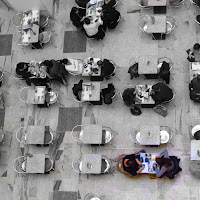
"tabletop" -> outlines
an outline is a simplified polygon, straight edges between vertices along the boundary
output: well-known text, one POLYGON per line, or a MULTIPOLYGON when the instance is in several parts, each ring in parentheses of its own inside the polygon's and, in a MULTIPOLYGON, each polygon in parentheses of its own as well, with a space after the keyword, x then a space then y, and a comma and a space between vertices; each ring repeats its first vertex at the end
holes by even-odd
POLYGON ((166 33, 166 15, 160 14, 156 14, 152 16, 155 19, 155 23, 153 25, 151 18, 149 18, 149 19, 146 25, 147 25, 147 27, 146 32, 149 33, 166 33))
POLYGON ((191 156, 190 160, 200 160, 200 140, 191 140, 191 156))
POLYGON ((167 6, 167 0, 148 0, 148 6, 167 6))
POLYGON ((26 164, 26 173, 44 173, 45 169, 45 154, 32 154, 32 157, 27 157, 26 164))
POLYGON ((142 125, 140 128, 140 144, 143 145, 160 145, 160 126, 156 125, 146 126, 148 125, 142 125))
MULTIPOLYGON (((155 102, 151 96, 149 94, 150 90, 151 92, 151 88, 152 86, 150 85, 136 85, 136 87, 137 97, 141 99, 142 100, 141 104, 149 104, 154 105, 155 103, 155 102)), ((136 104, 139 104, 137 101, 136 104)))
POLYGON ((32 10, 28 15, 24 14, 23 16, 22 25, 22 30, 26 29, 29 31, 23 31, 22 36, 22 43, 37 43, 39 38, 39 25, 40 15, 40 11, 38 10, 32 10), (31 25, 28 24, 28 21, 31 20, 31 25))
POLYGON ((157 174, 156 173, 154 166, 153 168, 153 163, 155 163, 155 156, 158 154, 154 153, 141 153, 140 155, 140 159, 142 163, 142 164, 145 168, 139 173, 157 174), (142 157, 142 161, 141 159, 142 157))
POLYGON ((83 84, 83 88, 81 98, 82 101, 99 101, 100 99, 100 82, 95 82, 96 81, 92 82, 84 82, 83 84))
POLYGON ((86 154, 82 155, 82 173, 95 174, 99 174, 101 173, 102 157, 100 154, 86 154))
POLYGON ((27 132, 26 135, 26 144, 44 144, 45 128, 46 127, 42 126, 30 125, 29 127, 28 125, 26 132, 27 132))
POLYGON ((27 97, 27 103, 30 104, 44 104, 45 102, 46 86, 35 86, 35 88, 30 87, 28 90, 27 97))
POLYGON ((83 135, 82 142, 85 144, 102 144, 102 125, 86 125, 84 126, 83 127, 83 135))
POLYGON ((94 62, 92 64, 88 64, 88 62, 89 58, 88 58, 84 60, 83 70, 82 72, 82 76, 100 76, 101 74, 101 66, 100 68, 97 64, 97 62, 101 60, 100 58, 93 58, 94 62), (97 73, 95 73, 91 70, 93 69, 97 69, 97 73))
POLYGON ((196 77, 196 76, 200 74, 200 62, 190 62, 190 80, 191 80, 196 77))
POLYGON ((158 73, 158 69, 157 64, 158 66, 158 60, 157 56, 149 56, 145 55, 147 56, 140 56, 139 58, 138 73, 141 74, 156 74, 158 73))

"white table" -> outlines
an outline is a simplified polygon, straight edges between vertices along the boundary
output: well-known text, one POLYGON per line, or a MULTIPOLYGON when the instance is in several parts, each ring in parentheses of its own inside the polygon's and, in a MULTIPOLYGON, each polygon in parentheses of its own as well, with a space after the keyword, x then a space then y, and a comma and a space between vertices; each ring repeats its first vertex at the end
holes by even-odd
POLYGON ((200 74, 200 62, 190 62, 190 80, 191 80, 196 77, 196 76, 200 74))
POLYGON ((160 14, 156 14, 152 16, 155 20, 155 23, 153 24, 151 19, 150 17, 147 23, 144 27, 144 30, 148 33, 166 33, 166 15, 160 14))
POLYGON ((45 131, 45 127, 43 126, 41 126, 31 125, 27 127, 26 134, 26 144, 44 144, 45 131))
POLYGON ((81 100, 84 101, 99 101, 100 99, 100 82, 87 82, 83 83, 82 87, 83 89, 81 95, 81 100))
POLYGON ((86 154, 82 155, 82 173, 95 174, 101 174, 102 158, 103 157, 99 154, 86 154))
POLYGON ((200 160, 200 140, 191 140, 191 156, 190 160, 200 160))
POLYGON ((32 157, 27 157, 26 164, 26 173, 44 173, 45 171, 45 154, 32 154, 32 157))
POLYGON ((139 173, 155 174, 156 174, 156 170, 155 172, 153 165, 156 161, 155 160, 155 156, 158 154, 152 153, 141 153, 140 155, 140 159, 142 156, 143 160, 142 164, 145 168, 139 173), (148 160, 150 162, 147 162, 147 158, 148 160), (146 158, 146 162, 145 160, 146 158))
MULTIPOLYGON (((141 104, 144 104, 155 105, 155 101, 153 99, 149 94, 151 90, 151 87, 153 86, 149 85, 144 86, 146 85, 136 85, 136 93, 138 98, 142 100, 141 104)), ((136 104, 139 104, 137 101, 136 104)))
POLYGON ((28 91, 27 98, 27 103, 30 104, 44 104, 45 102, 46 86, 35 86, 35 88, 31 88, 31 86, 28 91))
POLYGON ((140 128, 140 144, 143 145, 160 145, 160 126, 156 125, 146 126, 148 125, 142 125, 140 128))
POLYGON ((167 0, 148 0, 148 6, 167 6, 167 0))
POLYGON ((82 139, 81 139, 84 144, 102 144, 102 125, 87 125, 83 126, 83 134, 82 139))
POLYGON ((29 30, 25 32, 24 30, 22 33, 22 43, 26 45, 30 43, 37 43, 39 39, 39 34, 40 12, 39 10, 32 10, 28 15, 28 17, 25 13, 23 16, 22 25, 22 30, 29 28, 30 28, 29 30), (28 24, 28 21, 31 20, 31 25, 28 24), (38 22, 38 25, 34 23, 38 22))
POLYGON ((157 56, 141 56, 139 57, 138 74, 157 74, 158 72, 158 60, 157 56))
POLYGON ((100 58, 93 58, 93 62, 92 64, 88 64, 90 58, 88 58, 84 60, 83 70, 82 71, 82 76, 100 76, 101 74, 101 67, 97 65, 97 62, 101 60, 100 58), (95 68, 98 70, 97 73, 95 73, 91 70, 94 69, 96 69, 95 68))

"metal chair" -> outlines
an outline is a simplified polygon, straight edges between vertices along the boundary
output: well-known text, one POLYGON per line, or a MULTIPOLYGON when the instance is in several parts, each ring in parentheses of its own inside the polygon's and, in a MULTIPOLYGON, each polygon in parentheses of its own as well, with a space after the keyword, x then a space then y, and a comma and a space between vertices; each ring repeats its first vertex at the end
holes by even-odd
POLYGON ((48 173, 52 170, 54 170, 54 163, 53 159, 47 156, 45 158, 45 169, 44 173, 48 173))
POLYGON ((169 68, 169 70, 170 72, 173 66, 173 63, 171 59, 167 57, 162 57, 158 59, 158 64, 163 63, 164 60, 165 62, 169 63, 170 70, 169 68))
POLYGON ((148 5, 148 1, 142 0, 136 0, 139 7, 142 8, 150 8, 148 5))
POLYGON ((177 8, 181 6, 183 4, 186 8, 185 2, 184 1, 186 0, 181 0, 178 2, 177 2, 173 0, 169 0, 169 4, 174 8, 177 8))
POLYGON ((15 66, 11 69, 11 73, 14 79, 15 80, 18 87, 21 87, 20 80, 24 80, 24 78, 16 73, 16 66, 15 66))
POLYGON ((76 142, 80 144, 81 142, 82 144, 83 131, 81 130, 83 126, 81 125, 77 125, 72 129, 71 133, 72 137, 76 142))
POLYGON ((111 160, 106 156, 102 155, 102 162, 105 162, 105 166, 103 167, 106 167, 102 169, 102 173, 105 174, 106 173, 110 173, 111 167, 111 160))
POLYGON ((12 23, 18 28, 20 28, 22 25, 23 13, 17 13, 13 16, 12 21, 12 23))
POLYGON ((49 91, 50 99, 50 104, 49 102, 50 105, 56 103, 57 101, 60 105, 65 106, 59 102, 58 97, 58 92, 52 91, 50 93, 49 91))
POLYGON ((47 16, 40 14, 40 28, 44 28, 48 26, 49 24, 49 17, 51 16, 47 16))
POLYGON ((46 145, 53 144, 53 140, 54 138, 53 134, 51 130, 49 130, 45 132, 44 141, 44 145, 46 145))
POLYGON ((196 126, 192 127, 191 134, 191 139, 194 139, 194 136, 197 131, 200 131, 200 125, 194 125, 196 126))
POLYGON ((82 101, 77 99, 75 95, 72 93, 72 96, 73 100, 79 103, 82 103, 82 101))
POLYGON ((16 138, 19 143, 25 144, 26 142, 26 133, 24 129, 24 127, 20 127, 16 132, 16 138))
POLYGON ((140 132, 136 131, 134 133, 133 131, 130 135, 130 136, 132 140, 135 144, 141 144, 139 143, 140 139, 140 132))
POLYGON ((16 158, 14 162, 13 167, 15 171, 15 172, 20 173, 25 173, 26 171, 25 166, 26 162, 25 164, 26 160, 26 156, 21 156, 17 158, 16 158))
POLYGON ((160 130, 161 144, 170 143, 172 138, 172 132, 170 128, 171 127, 165 126, 160 126, 160 130))
POLYGON ((167 23, 166 21, 166 34, 165 32, 166 35, 172 33, 174 35, 173 31, 176 26, 176 21, 173 17, 167 16, 166 19, 167 23))
POLYGON ((87 193, 84 198, 84 200, 101 200, 100 196, 98 194, 94 193, 87 193))
MULTIPOLYGON (((75 76, 80 75, 82 74, 83 68, 83 61, 80 59, 75 59, 79 62, 77 63, 78 65, 78 71, 77 72, 73 72, 69 70, 65 67, 66 69, 69 73, 70 74, 75 76)), ((69 58, 69 60, 70 60, 70 59, 69 58)))
POLYGON ((53 45, 51 38, 52 40, 52 36, 51 31, 45 31, 41 33, 40 33, 39 37, 39 41, 42 48, 43 48, 42 42, 43 44, 50 43, 56 48, 58 47, 54 44, 53 45))
POLYGON ((110 143, 111 145, 111 141, 113 137, 113 131, 110 127, 104 126, 102 126, 102 129, 105 141, 104 144, 110 143))
POLYGON ((175 93, 176 94, 174 89, 172 88, 171 87, 173 94, 173 96, 170 100, 162 102, 163 104, 172 102, 175 97, 175 93))
POLYGON ((28 92, 28 91, 30 87, 22 87, 24 88, 20 89, 19 96, 20 99, 23 103, 27 104, 28 92))
POLYGON ((81 173, 82 171, 82 162, 81 157, 77 157, 79 158, 75 158, 72 162, 72 167, 74 170, 75 171, 78 173, 81 173))

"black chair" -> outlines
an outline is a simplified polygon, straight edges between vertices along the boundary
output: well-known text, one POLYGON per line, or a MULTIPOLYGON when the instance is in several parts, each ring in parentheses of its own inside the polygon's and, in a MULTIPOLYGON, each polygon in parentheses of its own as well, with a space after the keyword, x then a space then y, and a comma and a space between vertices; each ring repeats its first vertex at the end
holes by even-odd
POLYGON ((166 176, 170 179, 174 179, 174 178, 176 175, 177 174, 181 171, 182 171, 182 167, 181 169, 179 165, 180 159, 175 156, 169 156, 172 161, 174 164, 174 169, 170 171, 167 171, 166 174, 165 172, 161 178, 165 176, 166 176))
POLYGON ((112 103, 112 98, 116 95, 115 86, 111 83, 112 84, 108 84, 108 87, 103 89, 102 90, 101 92, 104 99, 104 103, 109 105, 110 104, 112 103))

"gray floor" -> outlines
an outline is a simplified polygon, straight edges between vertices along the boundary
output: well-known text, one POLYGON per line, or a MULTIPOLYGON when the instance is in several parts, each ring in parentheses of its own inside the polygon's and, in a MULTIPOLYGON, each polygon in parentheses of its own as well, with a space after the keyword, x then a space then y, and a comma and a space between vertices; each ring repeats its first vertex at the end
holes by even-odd
MULTIPOLYGON (((6 71, 11 72, 12 67, 21 61, 28 62, 32 60, 41 61, 46 59, 77 58, 82 59, 89 56, 112 59, 120 66, 116 74, 121 80, 114 77, 110 80, 103 82, 103 86, 112 81, 115 85, 119 93, 126 84, 135 84, 145 82, 142 78, 131 80, 128 73, 130 59, 142 55, 155 55, 170 57, 174 64, 170 86, 174 88, 176 92, 175 100, 167 106, 168 114, 166 118, 161 117, 151 109, 143 109, 141 116, 133 116, 118 94, 111 105, 95 106, 87 106, 87 104, 79 104, 72 99, 72 86, 79 78, 69 77, 69 82, 67 87, 56 85, 56 89, 59 90, 60 102, 66 107, 83 107, 82 124, 95 123, 109 126, 120 134, 114 136, 112 144, 101 147, 79 146, 72 138, 70 132, 66 132, 63 140, 51 147, 38 149, 32 146, 25 148, 17 142, 15 134, 20 125, 20 120, 24 117, 24 125, 33 124, 49 125, 53 130, 57 130, 59 104, 55 104, 49 109, 41 109, 31 106, 26 107, 19 99, 19 89, 11 74, 6 72, 2 89, 8 91, 4 94, 7 103, 4 128, 7 132, 5 142, 1 147, 0 176, 0 195, 0 200, 47 200, 52 199, 52 193, 54 189, 61 191, 79 191, 82 200, 87 192, 96 192, 106 200, 129 200, 133 199, 144 200, 148 199, 155 200, 195 200, 199 199, 200 181, 189 172, 190 149, 190 126, 199 123, 200 115, 199 104, 194 104, 189 98, 188 92, 189 72, 189 65, 185 51, 200 40, 200 34, 194 21, 197 10, 193 5, 189 6, 189 0, 184 0, 187 8, 183 5, 178 9, 167 8, 167 15, 172 16, 177 20, 177 27, 172 35, 167 36, 165 41, 153 41, 150 36, 141 33, 138 27, 138 20, 142 15, 152 13, 152 9, 140 10, 135 0, 121 0, 117 7, 123 17, 118 26, 115 30, 107 31, 104 41, 95 41, 87 40, 86 53, 63 53, 64 31, 77 31, 69 19, 70 10, 76 3, 72 0, 60 0, 56 8, 54 29, 58 35, 53 37, 53 43, 57 45, 57 49, 51 44, 45 45, 45 49, 32 50, 28 47, 24 49, 25 55, 13 38, 12 56, 0 56, 1 67, 6 71), (159 179, 150 179, 150 175, 141 175, 133 179, 127 177, 117 172, 112 175, 94 176, 78 175, 71 167, 72 159, 83 153, 99 153, 114 158, 123 153, 132 153, 138 151, 142 147, 134 144, 130 138, 130 133, 138 128, 142 124, 152 124, 166 125, 170 127, 173 135, 172 142, 159 148, 145 148, 147 152, 159 152, 166 148, 170 155, 175 155, 181 158, 180 166, 184 169, 173 181, 167 178, 159 179), (55 171, 47 175, 18 175, 13 169, 13 163, 15 158, 27 152, 49 153, 56 157, 56 149, 61 154, 55 165, 55 171), (61 184, 54 187, 56 182, 61 184)), ((14 12, 9 12, 4 5, 0 2, 0 12, 1 22, 5 19, 1 29, 1 34, 14 34, 15 39, 16 28, 11 22, 14 12)), ((153 83, 157 82, 147 80, 146 83, 153 83)), ((22 82, 22 87, 27 85, 22 82)))

